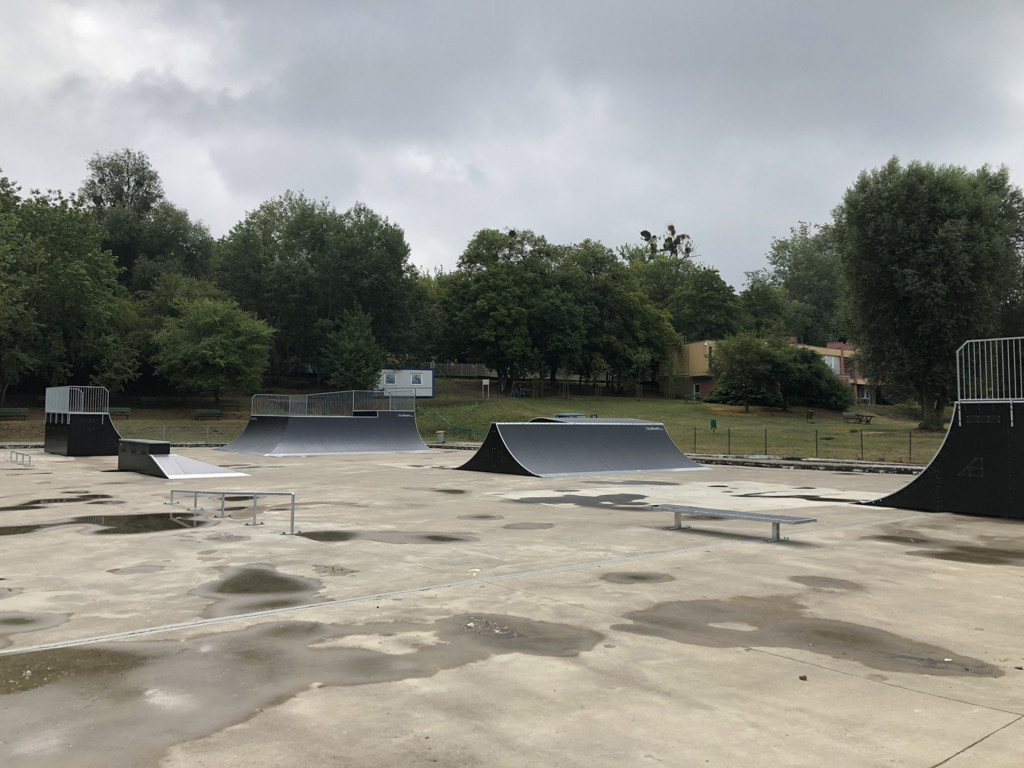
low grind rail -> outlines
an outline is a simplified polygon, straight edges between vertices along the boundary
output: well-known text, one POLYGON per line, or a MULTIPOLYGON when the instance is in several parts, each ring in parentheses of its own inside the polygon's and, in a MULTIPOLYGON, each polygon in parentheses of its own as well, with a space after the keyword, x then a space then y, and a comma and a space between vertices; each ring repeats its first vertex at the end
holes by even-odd
POLYGON ((31 455, 14 450, 11 450, 9 456, 9 461, 27 467, 32 467, 31 455))
POLYGON ((262 525, 262 522, 257 522, 257 510, 259 498, 269 496, 289 496, 291 500, 290 517, 290 531, 281 532, 286 535, 294 535, 298 533, 295 529, 295 492, 265 492, 243 491, 171 489, 169 501, 165 504, 175 504, 175 494, 193 495, 192 507, 188 511, 196 511, 202 509, 198 505, 198 499, 200 495, 220 496, 220 518, 227 517, 225 503, 228 496, 252 497, 253 501, 252 514, 252 522, 245 525, 262 525))
POLYGON ((736 519, 771 523, 772 528, 772 536, 764 541, 771 543, 779 542, 784 540, 780 535, 780 524, 801 524, 817 522, 816 518, 812 518, 728 510, 712 509, 701 507, 667 504, 658 504, 647 507, 650 509, 670 511, 674 513, 675 525, 669 530, 678 530, 689 528, 689 525, 683 525, 682 520, 683 516, 694 517, 703 517, 719 519, 736 519))

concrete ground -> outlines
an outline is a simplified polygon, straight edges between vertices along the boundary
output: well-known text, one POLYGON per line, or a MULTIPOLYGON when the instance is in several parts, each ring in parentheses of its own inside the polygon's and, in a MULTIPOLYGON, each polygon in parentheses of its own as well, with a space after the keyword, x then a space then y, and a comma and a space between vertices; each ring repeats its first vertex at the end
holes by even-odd
POLYGON ((464 451, 299 458, 252 457, 203 449, 176 449, 189 457, 248 473, 242 478, 171 481, 116 470, 116 457, 68 458, 31 451, 31 468, 0 460, 0 760, 2 766, 164 766, 692 766, 927 766, 1017 768, 1024 764, 1023 523, 855 505, 908 483, 907 475, 716 466, 706 471, 545 479, 454 471, 468 457, 464 451), (782 529, 790 541, 766 544, 767 523, 696 519, 691 530, 667 530, 672 514, 644 509, 660 502, 816 517, 818 522, 782 529), (191 497, 168 507, 169 490, 294 491, 297 535, 292 535, 287 497, 263 499, 252 524, 252 501, 239 492, 228 496, 225 518, 213 496, 191 513, 191 497))

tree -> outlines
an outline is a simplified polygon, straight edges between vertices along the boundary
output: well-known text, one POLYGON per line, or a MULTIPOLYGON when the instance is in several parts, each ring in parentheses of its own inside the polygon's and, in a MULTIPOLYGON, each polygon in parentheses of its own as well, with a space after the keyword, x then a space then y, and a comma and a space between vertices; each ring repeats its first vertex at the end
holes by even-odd
POLYGON ((17 186, 0 176, 0 289, 0 390, 31 375, 53 385, 69 383, 101 383, 115 393, 138 374, 137 319, 130 296, 117 283, 118 270, 110 253, 101 249, 102 229, 78 199, 64 197, 59 191, 33 192, 21 199, 17 186))
POLYGON ((941 429, 944 409, 955 391, 955 351, 968 339, 989 337, 998 332, 1006 308, 1013 300, 1014 279, 1019 275, 1024 247, 1024 195, 1009 182, 1009 170, 983 167, 973 173, 959 167, 913 162, 903 167, 895 156, 884 167, 860 175, 833 213, 836 244, 851 298, 853 330, 860 367, 875 381, 893 389, 914 393, 922 407, 924 428, 941 429))
POLYGON ((745 412, 749 412, 750 405, 782 405, 776 386, 774 354, 768 343, 747 331, 719 340, 715 347, 711 363, 711 370, 718 383, 707 399, 713 402, 723 402, 743 405, 745 412))
POLYGON ((263 321, 239 308, 235 301, 201 297, 193 299, 180 299, 175 304, 176 315, 166 318, 161 328, 154 336, 155 351, 153 357, 157 372, 179 390, 212 394, 218 404, 221 393, 227 390, 257 391, 268 363, 273 330, 263 321))
POLYGON ((409 251, 402 229, 360 203, 340 214, 328 202, 311 200, 301 194, 290 191, 252 211, 221 241, 216 250, 216 280, 246 309, 267 320, 275 329, 274 370, 289 373, 315 364, 328 333, 346 312, 360 307, 373 317, 373 334, 388 353, 398 356, 416 352, 415 304, 418 273, 408 261, 409 251))
POLYGON ((853 390, 826 364, 818 353, 808 348, 784 344, 773 348, 772 374, 777 386, 782 408, 786 409, 791 405, 797 405, 835 410, 844 410, 850 407, 853 401, 853 390))
POLYGON ((814 346, 822 346, 845 335, 840 318, 839 302, 842 291, 842 273, 831 227, 814 226, 801 222, 797 227, 791 228, 789 238, 774 238, 767 258, 772 267, 769 279, 782 290, 785 297, 785 317, 787 333, 802 343, 814 346))
POLYGON ((357 309, 344 312, 340 326, 327 334, 327 342, 322 358, 328 384, 341 390, 368 390, 375 389, 386 360, 386 353, 377 343, 372 332, 372 319, 370 315, 357 309))

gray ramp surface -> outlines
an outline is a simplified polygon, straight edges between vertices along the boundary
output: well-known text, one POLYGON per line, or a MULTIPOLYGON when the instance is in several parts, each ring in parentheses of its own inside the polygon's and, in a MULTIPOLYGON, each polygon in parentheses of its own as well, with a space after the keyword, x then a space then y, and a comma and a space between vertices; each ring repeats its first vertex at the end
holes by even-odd
POLYGON ((252 416, 243 433, 234 441, 218 450, 269 456, 288 456, 360 453, 423 452, 430 451, 419 436, 414 413, 401 411, 381 411, 369 416, 252 416))
POLYGON ((561 422, 493 423, 481 448, 471 459, 459 469, 510 474, 534 475, 539 477, 702 470, 707 469, 682 453, 673 442, 662 424, 634 420, 584 419, 561 422))
POLYGON ((176 454, 168 455, 151 455, 149 458, 162 477, 170 479, 192 479, 248 476, 244 473, 225 469, 215 465, 193 459, 176 454))

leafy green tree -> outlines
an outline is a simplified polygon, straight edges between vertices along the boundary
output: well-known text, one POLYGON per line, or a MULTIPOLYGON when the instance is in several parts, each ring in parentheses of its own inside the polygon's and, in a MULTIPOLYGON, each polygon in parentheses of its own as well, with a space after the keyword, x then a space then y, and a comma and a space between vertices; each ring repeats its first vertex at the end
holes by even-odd
POLYGON ((419 338, 414 328, 417 319, 415 301, 424 294, 416 292, 418 273, 408 260, 409 250, 402 229, 360 203, 341 214, 326 202, 312 200, 291 191, 260 206, 232 229, 216 248, 216 280, 246 309, 259 315, 275 327, 274 370, 289 373, 315 363, 331 326, 341 320, 343 313, 361 307, 373 317, 373 334, 390 355, 401 356, 415 352, 419 338))
POLYGON ((835 410, 845 410, 853 404, 853 392, 849 385, 839 378, 813 349, 784 344, 771 349, 773 356, 772 375, 776 383, 783 410, 792 405, 797 405, 835 410))
POLYGON ((117 283, 118 270, 110 253, 101 249, 102 231, 93 216, 76 199, 64 197, 60 192, 33 192, 23 199, 15 185, 5 178, 0 179, 0 285, 0 337, 4 341, 0 359, 0 389, 29 376, 37 377, 49 384, 101 383, 115 393, 138 374, 137 320, 130 297, 117 283))
POLYGON ((814 346, 823 346, 845 335, 840 318, 840 298, 842 294, 842 273, 831 227, 814 226, 801 222, 797 227, 791 228, 789 238, 774 238, 767 257, 772 268, 768 278, 782 290, 785 300, 785 318, 787 334, 802 343, 814 346))
POLYGON ((193 299, 183 298, 175 302, 175 314, 165 319, 160 330, 155 333, 153 360, 157 373, 181 391, 209 393, 219 402, 220 395, 227 390, 253 392, 259 389, 268 361, 273 329, 263 321, 239 308, 234 301, 203 297, 193 299))
POLYGON ((776 384, 775 353, 768 343, 747 331, 719 340, 715 346, 711 362, 711 371, 718 383, 707 399, 712 402, 722 402, 743 405, 745 412, 749 412, 750 405, 782 405, 776 384))
POLYGON ((750 332, 760 338, 784 337, 788 334, 786 320, 788 301, 784 290, 767 270, 763 269, 746 273, 747 283, 738 297, 740 316, 740 326, 743 331, 750 332))
POLYGON ((903 166, 895 156, 883 167, 860 175, 833 213, 836 245, 850 292, 854 336, 861 368, 875 381, 894 390, 913 392, 922 406, 924 428, 940 429, 945 407, 955 392, 955 351, 968 339, 989 337, 998 332, 1007 307, 1013 300, 1014 280, 1020 275, 1024 229, 1024 195, 1009 181, 1009 170, 984 167, 972 172, 960 167, 913 163, 903 166))
POLYGON ((323 364, 326 369, 328 384, 341 390, 370 390, 376 388, 382 369, 386 362, 386 353, 377 343, 372 333, 372 319, 370 315, 357 309, 344 312, 339 328, 327 333, 327 342, 323 356, 323 364))

